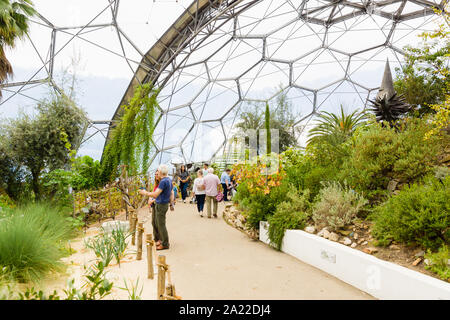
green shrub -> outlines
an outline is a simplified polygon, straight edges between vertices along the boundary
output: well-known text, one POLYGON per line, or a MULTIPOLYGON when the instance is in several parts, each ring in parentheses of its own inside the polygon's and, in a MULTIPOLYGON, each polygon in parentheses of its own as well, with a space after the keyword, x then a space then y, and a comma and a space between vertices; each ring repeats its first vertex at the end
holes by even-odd
POLYGON ((268 235, 271 243, 279 250, 281 249, 282 242, 286 229, 303 229, 309 217, 309 211, 311 204, 309 200, 310 195, 308 190, 303 191, 302 193, 298 193, 295 189, 288 192, 286 200, 279 204, 273 216, 268 219, 269 226, 268 235))
POLYGON ((343 169, 338 177, 340 181, 346 180, 352 188, 365 194, 369 200, 378 201, 387 195, 387 187, 390 180, 396 179, 402 183, 409 183, 419 180, 433 171, 443 144, 443 140, 435 135, 425 142, 425 135, 431 128, 426 120, 414 119, 408 119, 398 124, 399 130, 387 126, 383 127, 379 124, 373 123, 358 130, 354 137, 354 145, 349 156, 343 165, 343 169))
POLYGON ((269 217, 273 215, 276 210, 278 205, 285 199, 288 189, 287 183, 282 183, 278 188, 272 188, 269 194, 265 194, 262 192, 251 193, 246 191, 249 187, 248 185, 244 184, 239 185, 237 193, 233 200, 238 203, 240 208, 243 210, 243 214, 246 218, 248 226, 258 230, 260 221, 267 221, 269 217))
POLYGON ((60 249, 65 247, 66 241, 74 235, 74 231, 64 216, 59 213, 56 209, 44 204, 35 204, 16 208, 8 212, 5 218, 0 221, 0 268, 5 268, 12 276, 16 280, 20 282, 33 281, 39 280, 50 272, 62 270, 63 265, 59 260, 64 255, 64 251, 60 249))
POLYGON ((429 249, 426 255, 425 253, 425 258, 429 260, 429 265, 425 266, 426 269, 431 271, 437 274, 441 279, 446 281, 450 281, 450 253, 449 249, 447 245, 443 245, 436 253, 432 253, 429 249))
POLYGON ((339 182, 330 182, 328 183, 323 183, 324 188, 320 190, 318 197, 318 201, 313 208, 312 217, 318 227, 330 227, 331 230, 336 230, 344 227, 352 223, 357 216, 363 209, 367 202, 365 198, 353 190, 349 189, 346 185, 342 186, 339 182))
POLYGON ((424 184, 414 184, 410 187, 406 187, 397 195, 392 197, 385 203, 375 209, 371 216, 374 221, 373 235, 380 241, 380 244, 387 244, 392 240, 407 243, 416 243, 426 248, 435 249, 450 241, 450 177, 447 177, 442 181, 432 178, 426 179, 424 184))
POLYGON ((0 209, 1 210, 7 209, 11 209, 15 207, 16 206, 13 200, 6 194, 4 194, 0 192, 0 207, 3 209, 0 209))
POLYGON ((336 154, 333 162, 329 159, 325 159, 324 154, 330 154, 334 153, 329 149, 335 149, 330 146, 326 152, 327 146, 321 145, 320 148, 315 146, 310 148, 307 152, 290 149, 284 152, 282 156, 283 167, 286 172, 286 178, 288 183, 293 185, 297 190, 304 190, 308 189, 310 192, 310 200, 314 200, 321 188, 321 182, 326 181, 333 181, 338 174, 341 160, 339 160, 336 154))

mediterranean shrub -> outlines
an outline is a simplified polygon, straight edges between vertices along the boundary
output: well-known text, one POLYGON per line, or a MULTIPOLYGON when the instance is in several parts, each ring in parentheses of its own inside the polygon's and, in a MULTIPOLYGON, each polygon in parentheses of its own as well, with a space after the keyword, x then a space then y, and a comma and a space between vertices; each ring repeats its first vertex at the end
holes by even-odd
POLYGON ((426 121, 419 119, 407 119, 399 124, 397 129, 375 123, 357 130, 354 136, 354 145, 350 155, 344 163, 338 181, 346 180, 350 186, 359 192, 363 192, 371 201, 381 201, 387 194, 387 187, 390 180, 396 179, 401 183, 409 183, 419 180, 434 170, 444 139, 436 136, 431 137, 425 142, 425 135, 430 129, 430 125, 426 121))
POLYGON ((311 204, 309 201, 309 190, 306 190, 300 193, 293 188, 287 194, 286 200, 279 204, 273 216, 268 219, 269 227, 268 233, 271 244, 273 244, 279 251, 281 248, 282 242, 286 229, 303 229, 310 215, 309 211, 311 204))
POLYGON ((348 188, 344 183, 344 187, 338 182, 331 182, 329 183, 324 183, 324 188, 320 190, 318 197, 318 201, 313 208, 312 217, 318 227, 330 227, 330 229, 335 231, 352 223, 357 216, 364 208, 368 201, 363 196, 348 188))
POLYGON ((448 176, 442 181, 432 178, 426 179, 424 184, 414 184, 405 188, 397 195, 392 197, 385 203, 375 209, 371 216, 374 221, 373 235, 380 241, 380 244, 388 244, 392 240, 405 243, 417 243, 425 248, 436 249, 442 245, 450 242, 450 177, 448 176))

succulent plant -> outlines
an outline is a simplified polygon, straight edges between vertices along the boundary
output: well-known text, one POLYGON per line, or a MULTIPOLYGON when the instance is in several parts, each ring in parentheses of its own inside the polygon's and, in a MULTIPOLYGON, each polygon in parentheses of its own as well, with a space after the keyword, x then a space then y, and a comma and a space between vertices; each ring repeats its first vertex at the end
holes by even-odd
POLYGON ((373 104, 369 110, 374 113, 378 122, 385 121, 392 125, 396 121, 409 112, 411 108, 407 103, 403 97, 395 93, 388 99, 388 95, 384 95, 373 100, 368 100, 373 104))

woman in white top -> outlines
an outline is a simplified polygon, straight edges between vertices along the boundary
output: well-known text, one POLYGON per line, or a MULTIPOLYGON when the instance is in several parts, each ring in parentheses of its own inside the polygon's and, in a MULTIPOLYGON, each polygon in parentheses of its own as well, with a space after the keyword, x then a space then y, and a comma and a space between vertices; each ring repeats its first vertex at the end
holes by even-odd
POLYGON ((197 173, 197 177, 194 181, 193 190, 194 195, 195 193, 197 208, 201 218, 202 216, 203 218, 203 212, 206 194, 205 187, 203 180, 203 174, 202 170, 198 170, 197 173))

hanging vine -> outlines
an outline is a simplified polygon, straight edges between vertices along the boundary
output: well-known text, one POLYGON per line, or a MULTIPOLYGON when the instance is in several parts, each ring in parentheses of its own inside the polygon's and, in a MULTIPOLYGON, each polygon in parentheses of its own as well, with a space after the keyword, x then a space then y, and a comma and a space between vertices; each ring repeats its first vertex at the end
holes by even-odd
POLYGON ((152 139, 155 126, 155 120, 156 110, 158 105, 157 98, 159 90, 154 89, 149 83, 136 87, 135 93, 128 105, 123 106, 125 112, 120 123, 115 127, 111 133, 111 138, 105 148, 102 160, 102 181, 106 183, 119 175, 118 169, 120 165, 127 165, 128 173, 134 175, 146 172, 150 164, 149 160, 152 147, 152 139))

